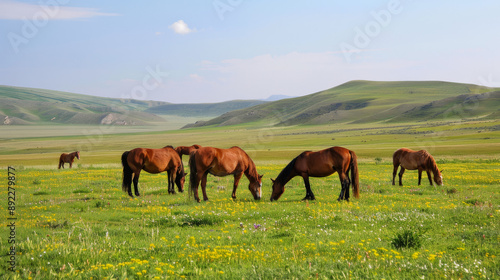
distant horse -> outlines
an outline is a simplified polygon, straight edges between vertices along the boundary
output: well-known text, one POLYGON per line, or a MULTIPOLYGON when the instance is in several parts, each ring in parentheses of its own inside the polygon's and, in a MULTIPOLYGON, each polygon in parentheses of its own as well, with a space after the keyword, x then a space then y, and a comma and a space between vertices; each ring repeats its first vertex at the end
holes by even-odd
POLYGON ((315 197, 311 189, 309 181, 309 177, 325 177, 338 172, 342 188, 339 196, 338 201, 343 200, 349 201, 349 186, 352 182, 353 193, 356 198, 359 198, 359 177, 357 163, 357 157, 354 152, 342 147, 333 147, 316 152, 306 151, 302 153, 294 159, 283 169, 275 180, 271 179, 273 183, 272 190, 271 201, 278 200, 285 190, 285 186, 290 180, 296 176, 300 176, 303 178, 306 190, 306 197, 302 200, 315 200, 315 197), (351 173, 351 179, 349 179, 349 170, 351 173))
POLYGON ((422 185, 421 184, 422 171, 426 171, 431 187, 433 184, 430 171, 432 171, 436 184, 441 186, 443 183, 443 179, 441 174, 434 159, 426 150, 414 151, 410 149, 405 148, 401 148, 394 152, 393 157, 393 163, 394 167, 392 185, 395 185, 395 177, 397 173, 398 167, 401 166, 399 174, 399 185, 402 186, 402 177, 404 173, 405 169, 412 170, 418 169, 418 185, 422 185))
POLYGON ((258 174, 254 163, 248 155, 240 147, 233 147, 229 149, 221 149, 210 147, 201 147, 191 153, 189 163, 191 172, 190 177, 190 190, 194 192, 194 197, 199 203, 198 187, 201 180, 201 184, 204 200, 207 201, 208 199, 206 192, 207 175, 210 174, 220 177, 230 175, 234 175, 234 180, 232 198, 236 200, 236 192, 239 181, 244 173, 249 181, 249 189, 255 200, 261 199, 262 175, 258 174))
POLYGON ((178 153, 182 160, 182 155, 190 155, 190 153, 200 148, 202 146, 194 144, 196 145, 188 146, 179 146, 174 149, 178 152, 178 153))
POLYGON ((163 148, 157 149, 137 148, 123 153, 121 158, 123 167, 123 180, 122 187, 123 191, 128 192, 129 196, 133 197, 131 185, 133 181, 136 196, 140 196, 138 189, 138 183, 141 170, 154 174, 155 174, 167 171, 168 175, 168 193, 175 194, 174 181, 177 186, 180 193, 183 192, 184 187, 185 175, 183 164, 178 154, 172 146, 167 146, 163 148))
POLYGON ((64 163, 68 163, 70 164, 70 168, 72 168, 72 165, 74 161, 74 158, 80 159, 80 152, 78 151, 74 151, 76 152, 68 153, 62 153, 60 156, 58 169, 64 168, 64 163))

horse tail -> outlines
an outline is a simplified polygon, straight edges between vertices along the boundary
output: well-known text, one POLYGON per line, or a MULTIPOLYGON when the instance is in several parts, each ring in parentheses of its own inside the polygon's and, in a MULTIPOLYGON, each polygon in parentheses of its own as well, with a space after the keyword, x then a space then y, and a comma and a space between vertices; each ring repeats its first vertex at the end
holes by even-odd
POLYGON ((351 174, 351 180, 353 191, 354 196, 357 198, 359 198, 359 175, 357 163, 357 157, 354 151, 349 151, 349 152, 351 156, 350 168, 351 174))
POLYGON ((129 165, 127 161, 127 156, 128 158, 129 151, 127 151, 123 153, 121 159, 123 167, 123 177, 122 190, 125 192, 129 192, 131 189, 132 180, 132 176, 133 172, 129 165))
POLYGON ((197 180, 198 175, 197 175, 196 156, 196 152, 192 152, 190 155, 189 161, 190 175, 190 181, 189 196, 192 197, 194 189, 196 188, 197 180))

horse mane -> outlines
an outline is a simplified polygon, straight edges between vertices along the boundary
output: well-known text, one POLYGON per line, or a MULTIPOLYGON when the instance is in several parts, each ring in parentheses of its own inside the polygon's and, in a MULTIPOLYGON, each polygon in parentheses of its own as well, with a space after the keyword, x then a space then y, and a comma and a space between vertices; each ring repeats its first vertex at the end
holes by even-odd
POLYGON ((440 175, 440 173, 436 162, 432 156, 426 150, 425 153, 427 157, 427 166, 432 170, 434 174, 436 174, 440 175))
POLYGON ((168 145, 164 147, 162 148, 170 148, 175 149, 172 145, 168 145))
POLYGON ((290 175, 294 169, 294 166, 297 159, 300 155, 299 155, 290 162, 279 174, 275 180, 276 181, 281 184, 284 185, 289 181, 290 175))
POLYGON ((237 149, 244 154, 247 158, 250 164, 249 164, 247 169, 245 171, 244 169, 245 176, 246 174, 248 178, 248 175, 255 177, 257 180, 259 176, 255 164, 248 154, 242 149, 238 146, 233 146, 229 149, 237 149))
POLYGON ((245 172, 246 175, 249 175, 255 177, 256 181, 259 177, 259 174, 258 174, 256 166, 252 159, 247 155, 249 163, 249 165, 246 171, 245 172))

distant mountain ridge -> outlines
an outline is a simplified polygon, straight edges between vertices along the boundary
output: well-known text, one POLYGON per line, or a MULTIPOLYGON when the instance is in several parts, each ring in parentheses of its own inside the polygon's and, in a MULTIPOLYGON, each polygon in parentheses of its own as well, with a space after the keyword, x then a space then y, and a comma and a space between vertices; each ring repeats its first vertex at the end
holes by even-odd
POLYGON ((262 99, 262 101, 276 101, 284 99, 293 98, 294 98, 294 96, 282 95, 272 95, 265 99, 262 99))
POLYGON ((234 101, 229 101, 217 103, 210 103, 188 104, 167 104, 155 106, 147 109, 145 112, 167 115, 189 116, 191 117, 195 116, 214 117, 219 116, 230 111, 242 109, 265 103, 265 101, 255 100, 232 100, 234 101))
POLYGON ((313 125, 317 124, 340 123, 400 122, 409 121, 422 121, 458 118, 500 118, 500 89, 468 84, 434 81, 411 81, 389 82, 361 81, 351 81, 333 88, 304 96, 286 99, 259 105, 249 108, 229 112, 208 121, 200 121, 185 127, 214 126, 223 126, 254 123, 255 125, 268 126, 313 125))

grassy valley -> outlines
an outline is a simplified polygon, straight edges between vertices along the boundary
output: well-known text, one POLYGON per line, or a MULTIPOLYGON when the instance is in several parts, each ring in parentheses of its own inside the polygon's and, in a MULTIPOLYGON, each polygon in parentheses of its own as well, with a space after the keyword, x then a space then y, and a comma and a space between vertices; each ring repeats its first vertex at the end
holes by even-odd
POLYGON ((40 90, 1 87, 3 99, 19 106, 8 106, 3 101, 1 113, 10 115, 15 110, 26 112, 18 118, 35 119, 30 125, 3 125, 0 149, 0 158, 3 164, 40 165, 51 165, 61 152, 80 150, 83 158, 80 163, 84 165, 118 163, 117 159, 124 150, 140 147, 156 147, 198 144, 209 146, 226 147, 237 145, 250 152, 256 160, 286 160, 303 150, 316 150, 336 145, 345 146, 356 151, 363 160, 372 160, 377 157, 389 159, 395 149, 403 146, 416 149, 426 149, 440 157, 479 158, 496 158, 500 153, 500 121, 497 117, 499 105, 498 92, 494 89, 471 85, 440 82, 381 82, 353 81, 329 90, 302 97, 280 100, 230 112, 206 122, 198 122, 189 129, 175 130, 188 122, 194 122, 202 112, 219 112, 224 105, 233 108, 234 102, 218 104, 167 104, 159 102, 127 101, 40 90), (102 119, 96 123, 84 124, 57 123, 49 120, 57 111, 71 119, 83 120, 85 114, 94 117, 103 115, 99 110, 105 107, 122 112, 134 112, 126 114, 131 118, 145 117, 144 125, 117 125, 103 124, 102 119), (166 109, 179 115, 157 115, 152 112, 165 112, 166 109), (343 116, 344 118, 327 121, 332 116, 343 116), (179 116, 192 110, 194 116, 179 116))
MULTIPOLYGON (((24 95, 24 100, 13 98, 11 88, 2 98, 1 113, 24 120, 30 125, 0 125, 0 180, 7 186, 0 193, 9 203, 0 204, 0 216, 4 221, 15 217, 15 231, 4 231, 0 237, 2 250, 9 254, 0 265, 0 275, 13 279, 363 279, 494 279, 500 278, 498 267, 500 211, 500 121, 498 117, 498 90, 469 85, 434 82, 397 83, 355 81, 336 88, 304 97, 281 100, 231 112, 207 122, 205 126, 167 130, 168 123, 156 123, 145 117, 146 125, 86 124, 56 123, 57 115, 71 120, 70 113, 98 115, 103 105, 141 121, 140 116, 164 117, 161 113, 171 109, 169 104, 97 99, 50 92, 24 95), (264 174, 261 200, 255 201, 248 190, 248 181, 244 176, 240 182, 236 199, 231 199, 233 176, 221 177, 208 176, 207 187, 209 201, 198 203, 190 197, 186 181, 183 193, 168 195, 166 174, 141 173, 139 185, 142 197, 131 198, 122 191, 122 168, 120 159, 122 152, 138 147, 155 148, 193 144, 226 148, 236 145, 244 149, 255 162, 259 174, 264 174), (297 177, 289 182, 281 199, 270 203, 271 183, 290 160, 303 151, 324 149, 332 146, 343 146, 357 152, 360 180, 360 198, 347 203, 336 201, 341 187, 337 175, 311 179, 311 187, 316 197, 316 201, 301 201, 306 191, 302 179, 297 177), (429 186, 424 172, 423 184, 418 186, 417 171, 406 171, 403 186, 392 186, 392 152, 401 147, 429 150, 442 171, 445 186, 429 186), (75 161, 72 169, 56 169, 60 153, 79 150, 81 158, 75 161), (8 260, 15 260, 14 273, 8 260), (14 250, 8 240, 16 240, 14 250)), ((186 117, 168 115, 180 124, 186 117)), ((188 158, 184 156, 184 165, 188 168, 188 158)))

